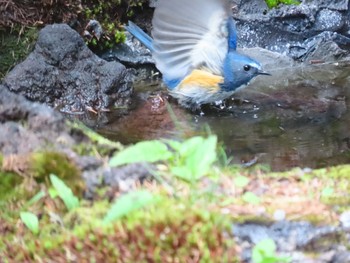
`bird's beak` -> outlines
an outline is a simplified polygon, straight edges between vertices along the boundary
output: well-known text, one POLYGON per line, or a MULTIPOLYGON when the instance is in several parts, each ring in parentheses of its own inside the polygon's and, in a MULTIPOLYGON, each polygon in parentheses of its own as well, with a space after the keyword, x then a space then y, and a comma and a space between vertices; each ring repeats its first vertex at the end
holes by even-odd
POLYGON ((267 72, 260 70, 259 70, 257 74, 260 75, 266 75, 271 76, 271 74, 267 72))

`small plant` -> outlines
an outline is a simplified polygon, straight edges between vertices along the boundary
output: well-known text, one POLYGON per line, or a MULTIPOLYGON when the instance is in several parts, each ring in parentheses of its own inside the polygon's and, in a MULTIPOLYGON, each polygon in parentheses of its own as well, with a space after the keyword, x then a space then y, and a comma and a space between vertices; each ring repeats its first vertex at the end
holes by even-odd
POLYGON ((174 175, 186 181, 192 182, 197 180, 209 172, 209 170, 213 164, 217 159, 216 149, 217 143, 217 136, 209 136, 208 138, 200 137, 194 137, 182 143, 177 143, 173 142, 169 144, 176 152, 174 158, 173 164, 171 165, 170 170, 174 175))
POLYGON ((216 147, 217 147, 217 136, 209 136, 208 138, 200 137, 194 137, 182 142, 173 141, 169 140, 164 143, 160 141, 146 141, 138 143, 123 150, 115 154, 111 159, 109 163, 112 166, 118 166, 131 163, 142 162, 148 162, 153 163, 161 161, 169 161, 169 169, 173 175, 188 182, 193 182, 199 179, 208 173, 212 165, 217 159, 216 147))
POLYGON ((143 141, 145 142, 140 142, 121 151, 114 155, 109 162, 110 166, 118 166, 131 163, 142 162, 148 162, 152 163, 169 159, 173 154, 168 150, 167 145, 159 141, 143 141))
POLYGON ((38 234, 39 232, 39 222, 38 217, 34 214, 30 212, 21 212, 20 215, 20 217, 25 226, 34 234, 38 234))
MULTIPOLYGON (((125 3, 120 0, 102 1, 104 0, 87 0, 83 2, 84 9, 84 13, 86 21, 90 21, 95 20, 99 22, 100 27, 97 34, 94 28, 89 28, 88 24, 86 29, 90 34, 87 35, 86 42, 91 48, 101 50, 111 48, 117 44, 122 43, 127 39, 121 25, 121 21, 120 20, 125 13, 131 10, 137 6, 135 6, 130 4, 128 8, 125 3)), ((138 8, 140 5, 137 5, 138 8)))
POLYGON ((288 257, 283 257, 276 255, 276 246, 275 242, 271 239, 265 239, 260 242, 253 248, 252 255, 252 261, 255 263, 281 263, 285 262, 287 263, 291 261, 292 260, 288 257))
POLYGON ((56 194, 59 196, 64 203, 68 210, 73 210, 73 209, 78 207, 79 205, 79 199, 75 196, 70 188, 60 179, 56 176, 52 174, 51 173, 50 178, 51 182, 53 186, 53 189, 51 189, 51 196, 53 196, 56 194))
POLYGON ((152 203, 156 201, 156 199, 154 195, 148 191, 144 190, 133 192, 132 192, 125 195, 117 199, 108 212, 104 219, 104 223, 109 223, 114 221, 132 212, 152 203))
POLYGON ((254 205, 258 205, 261 201, 261 199, 255 194, 251 192, 246 192, 242 197, 243 200, 247 203, 253 204, 254 205))

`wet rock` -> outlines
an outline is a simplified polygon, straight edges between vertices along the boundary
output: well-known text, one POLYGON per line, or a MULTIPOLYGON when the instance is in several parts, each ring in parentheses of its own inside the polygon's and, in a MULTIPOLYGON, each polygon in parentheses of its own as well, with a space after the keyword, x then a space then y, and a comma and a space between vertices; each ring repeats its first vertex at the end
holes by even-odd
POLYGON ((154 59, 153 59, 150 51, 137 40, 127 33, 127 38, 126 42, 119 45, 105 53, 101 55, 102 58, 109 61, 117 60, 128 66, 133 67, 143 65, 154 64, 154 59))
POLYGON ((149 50, 135 38, 130 34, 126 31, 127 40, 123 43, 104 53, 100 54, 100 57, 107 61, 117 61, 123 64, 128 68, 133 68, 134 80, 136 83, 143 80, 147 80, 155 76, 159 77, 159 73, 155 66, 155 62, 153 58, 150 50, 149 50))
POLYGON ((304 56, 309 54, 320 45, 324 42, 331 41, 338 45, 342 45, 342 49, 350 50, 350 40, 347 36, 348 20, 348 1, 339 1, 325 0, 320 3, 320 1, 304 1, 299 5, 281 5, 277 8, 269 10, 263 1, 255 0, 248 1, 240 1, 234 15, 238 22, 237 23, 240 46, 248 47, 259 46, 271 50, 286 54, 294 58, 302 57, 301 55, 295 56, 295 47, 304 50, 304 56), (320 37, 316 36, 323 32, 333 33, 337 33, 338 37, 324 38, 322 33, 320 37), (316 37, 321 40, 313 45, 306 45, 316 37))
POLYGON ((131 76, 124 66, 116 62, 107 62, 99 58, 88 49, 79 34, 73 30, 68 25, 62 24, 47 25, 40 33, 39 37, 34 50, 27 59, 15 67, 5 78, 3 84, 9 89, 14 92, 19 93, 31 100, 41 102, 59 108, 63 111, 71 112, 82 111, 89 109, 99 110, 111 107, 124 106, 127 104, 132 91, 129 82, 131 76))
POLYGON ((345 23, 345 19, 343 17, 344 15, 338 11, 336 11, 328 9, 321 9, 317 15, 315 22, 314 30, 319 31, 335 31, 339 30, 343 27, 345 23))
MULTIPOLYGON (((238 42, 239 47, 249 48, 258 47, 281 53, 297 60, 306 61, 314 60, 317 57, 328 62, 349 55, 350 45, 350 23, 348 18, 350 13, 348 0, 339 1, 329 0, 318 1, 314 0, 305 0, 299 5, 285 5, 281 4, 278 8, 269 9, 264 1, 256 0, 250 0, 246 1, 236 0, 233 3, 233 13, 237 23, 239 41, 238 42), (313 55, 316 51, 317 56, 313 55)), ((137 68, 141 66, 148 67, 154 63, 151 57, 150 52, 137 41, 128 35, 128 42, 101 56, 109 60, 117 60, 130 67, 137 68)), ((148 33, 151 31, 150 21, 139 21, 138 25, 148 33)), ((150 1, 150 7, 154 7, 157 1, 150 1)))
POLYGON ((339 45, 346 46, 350 44, 350 39, 337 33, 327 31, 309 39, 298 45, 289 47, 289 56, 295 59, 302 61, 311 61, 316 60, 322 62, 334 62, 346 57, 350 52, 339 47, 339 45))

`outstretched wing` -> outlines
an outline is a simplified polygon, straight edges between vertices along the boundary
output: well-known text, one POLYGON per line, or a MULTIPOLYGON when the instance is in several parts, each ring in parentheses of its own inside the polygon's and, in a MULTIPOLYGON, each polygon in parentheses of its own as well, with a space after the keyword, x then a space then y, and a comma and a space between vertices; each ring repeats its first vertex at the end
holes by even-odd
POLYGON ((236 35, 234 23, 230 15, 230 10, 228 0, 159 0, 156 7, 153 20, 153 28, 152 35, 154 40, 153 45, 154 50, 153 54, 158 68, 163 74, 164 78, 171 84, 175 84, 182 79, 192 70, 196 68, 205 68, 214 74, 220 75, 224 59, 227 53, 229 48, 235 48, 236 42, 236 35))

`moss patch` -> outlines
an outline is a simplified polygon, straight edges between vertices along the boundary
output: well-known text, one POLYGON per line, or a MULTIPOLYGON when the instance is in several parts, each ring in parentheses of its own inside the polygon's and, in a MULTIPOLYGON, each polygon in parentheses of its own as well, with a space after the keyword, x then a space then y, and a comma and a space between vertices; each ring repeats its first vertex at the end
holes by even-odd
POLYGON ((115 262, 146 262, 153 260, 152 262, 220 262, 223 258, 225 262, 237 262, 237 252, 229 236, 230 226, 228 218, 219 213, 208 211, 206 207, 194 204, 186 200, 179 200, 163 198, 156 204, 131 213, 114 223, 107 225, 101 223, 102 216, 106 213, 108 206, 106 202, 99 202, 88 208, 87 204, 82 208, 67 214, 62 218, 64 226, 58 225, 54 227, 49 223, 44 224, 45 218, 41 219, 42 228, 38 237, 33 238, 32 234, 28 232, 21 237, 17 234, 17 240, 5 245, 6 247, 4 255, 6 259, 17 261, 33 261, 37 260, 63 262, 69 261, 70 257, 79 258, 79 261, 100 262, 101 260, 115 262), (88 211, 96 213, 87 216, 88 211), (82 218, 89 218, 88 222, 82 218))
POLYGON ((0 54, 0 80, 5 76, 8 71, 18 63, 23 60, 24 60, 27 55, 33 50, 34 44, 38 36, 38 28, 27 28, 20 33, 16 30, 9 32, 4 30, 0 30, 0 47, 1 45, 0 54))

